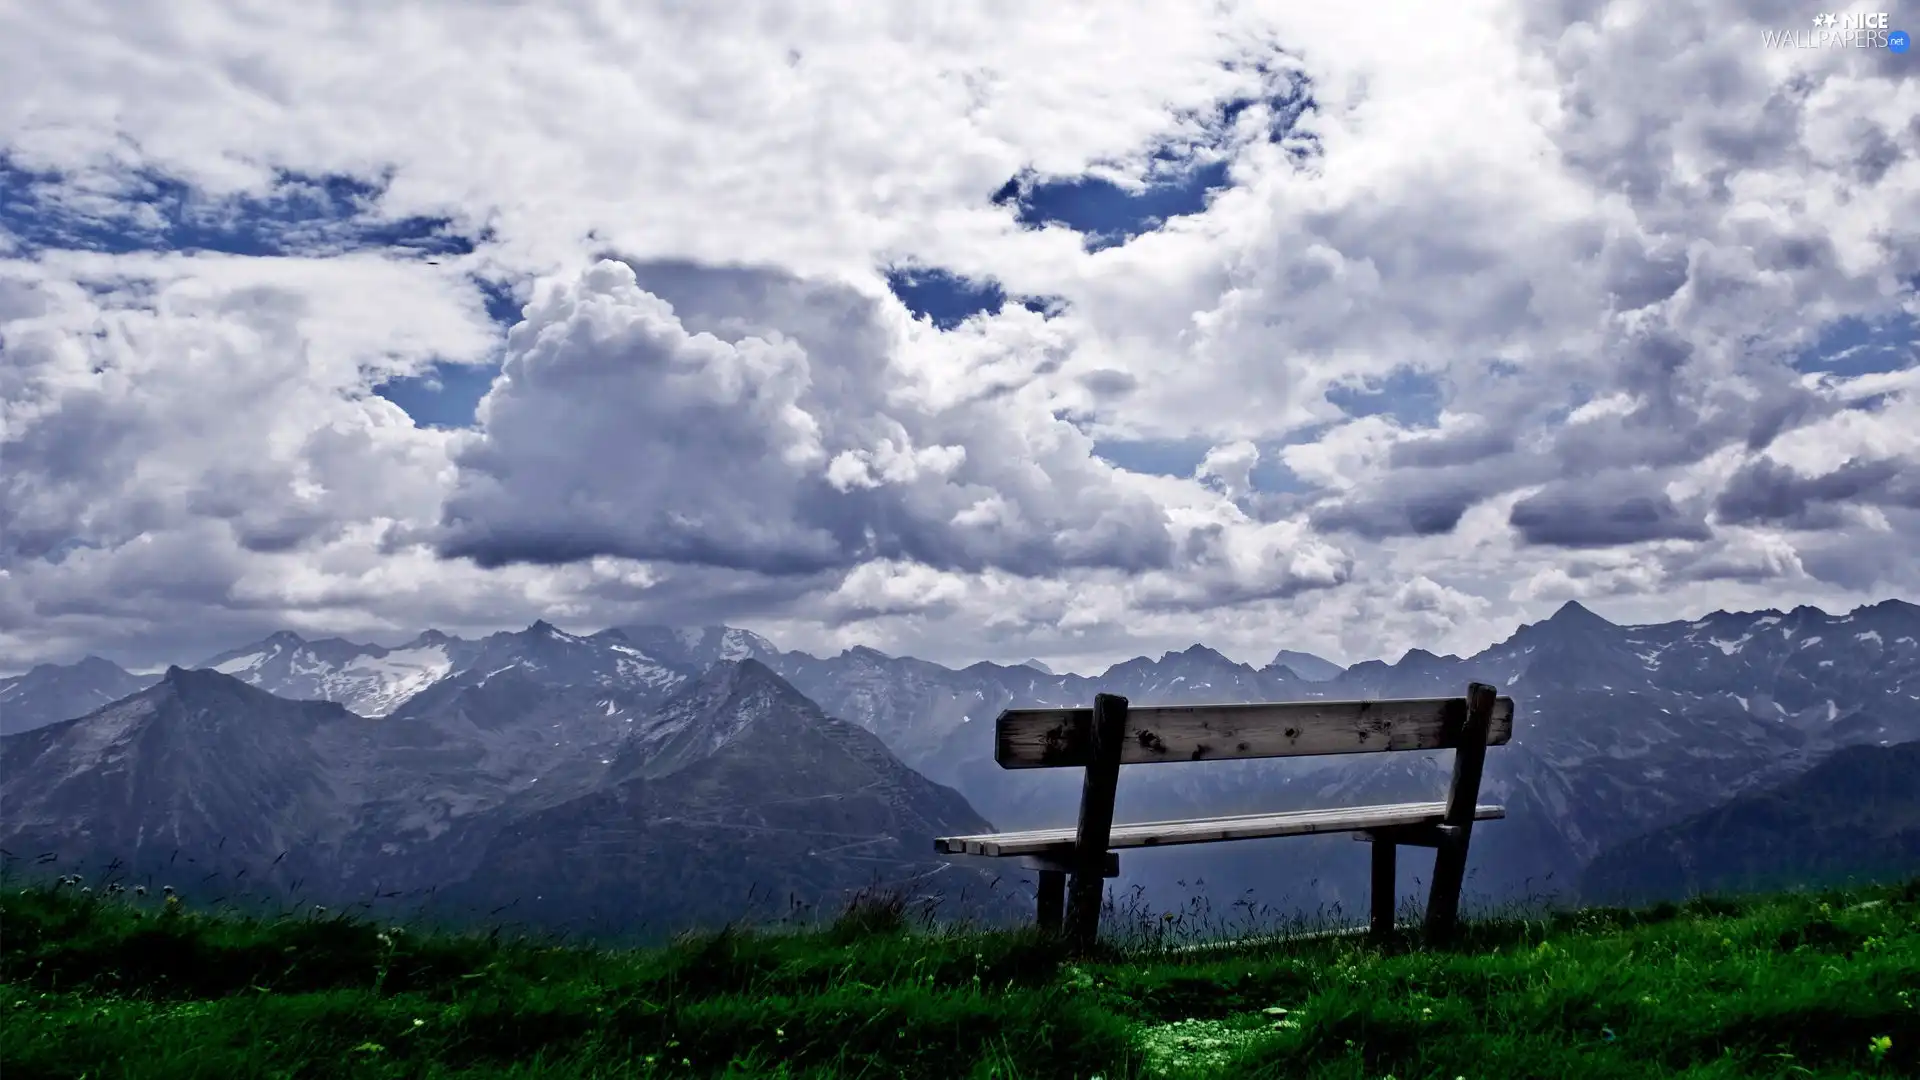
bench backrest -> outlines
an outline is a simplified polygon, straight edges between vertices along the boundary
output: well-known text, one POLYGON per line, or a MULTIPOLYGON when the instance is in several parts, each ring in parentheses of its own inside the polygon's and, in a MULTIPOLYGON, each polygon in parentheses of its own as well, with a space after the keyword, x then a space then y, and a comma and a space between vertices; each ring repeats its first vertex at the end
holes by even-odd
MULTIPOLYGON (((1469 713, 1466 697, 1312 702, 1128 707, 1120 764, 1182 761, 1229 760, 1408 750, 1457 749, 1469 713)), ((1083 767, 1091 762, 1093 708, 1006 709, 996 719, 996 761, 1005 769, 1083 767)), ((1513 732, 1514 704, 1510 697, 1498 697, 1489 723, 1487 745, 1507 744, 1513 732)))

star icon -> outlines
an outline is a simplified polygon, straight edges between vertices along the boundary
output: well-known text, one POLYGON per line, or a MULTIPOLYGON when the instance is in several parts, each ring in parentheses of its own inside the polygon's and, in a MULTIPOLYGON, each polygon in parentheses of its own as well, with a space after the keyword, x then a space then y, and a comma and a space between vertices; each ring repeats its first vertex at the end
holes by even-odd
POLYGON ((1812 22, 1815 27, 1820 27, 1824 25, 1827 17, 1825 14, 1817 14, 1813 17, 1812 22))

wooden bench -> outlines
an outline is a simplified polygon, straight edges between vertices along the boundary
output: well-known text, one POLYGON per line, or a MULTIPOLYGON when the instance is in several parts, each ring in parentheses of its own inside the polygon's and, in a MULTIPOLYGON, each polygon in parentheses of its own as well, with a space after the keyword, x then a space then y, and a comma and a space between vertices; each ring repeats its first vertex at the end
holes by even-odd
POLYGON ((950 854, 1020 858, 1039 873, 1038 922, 1043 929, 1064 930, 1082 948, 1093 942, 1106 878, 1117 876, 1120 849, 1342 832, 1373 842, 1370 929, 1381 936, 1393 930, 1395 853, 1400 844, 1437 849, 1424 927, 1430 940, 1445 941, 1455 926, 1473 821, 1505 817, 1504 807, 1478 804, 1486 746, 1508 743, 1514 726, 1514 702, 1486 684, 1472 683, 1464 697, 1360 701, 1327 701, 1130 708, 1126 697, 1099 693, 1092 708, 1009 709, 996 719, 996 760, 1003 769, 1082 768, 1084 775, 1078 827, 938 838, 935 850, 950 854), (1436 749, 1455 750, 1450 788, 1444 801, 1114 825, 1112 821, 1120 766, 1168 763, 1436 749))

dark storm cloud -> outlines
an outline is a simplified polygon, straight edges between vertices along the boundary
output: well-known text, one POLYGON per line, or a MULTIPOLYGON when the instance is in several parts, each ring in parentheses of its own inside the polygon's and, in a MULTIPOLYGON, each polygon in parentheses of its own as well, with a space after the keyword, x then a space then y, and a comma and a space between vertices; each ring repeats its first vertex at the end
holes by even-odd
POLYGON ((1593 480, 1559 482, 1514 504, 1508 519, 1526 544, 1572 548, 1606 547, 1669 539, 1706 540, 1711 535, 1700 515, 1680 508, 1648 477, 1615 475, 1593 480))
POLYGON ((1835 523, 1837 507, 1854 503, 1920 509, 1920 468, 1910 461, 1851 459, 1832 472, 1809 477, 1764 457, 1750 461, 1731 477, 1715 504, 1718 519, 1731 524, 1771 523, 1818 529, 1835 523))
POLYGON ((1468 488, 1426 488, 1410 484, 1403 489, 1362 500, 1344 501, 1325 505, 1311 513, 1312 523, 1319 529, 1352 533, 1370 539, 1381 539, 1399 536, 1427 536, 1452 532, 1468 509, 1484 498, 1484 493, 1468 488))

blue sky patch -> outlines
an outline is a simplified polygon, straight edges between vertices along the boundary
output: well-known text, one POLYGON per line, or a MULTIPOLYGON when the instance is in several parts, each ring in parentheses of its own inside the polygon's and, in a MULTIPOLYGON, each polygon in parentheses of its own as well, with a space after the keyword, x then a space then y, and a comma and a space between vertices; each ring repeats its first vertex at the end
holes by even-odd
POLYGON ((1309 85, 1303 78, 1292 78, 1281 92, 1262 98, 1244 97, 1220 102, 1208 112, 1179 116, 1176 132, 1148 151, 1145 184, 1136 190, 1101 175, 1044 176, 1027 169, 1008 180, 990 198, 994 205, 1012 207, 1016 222, 1031 230, 1058 224, 1081 234, 1089 252, 1117 246, 1160 228, 1173 219, 1205 212, 1213 194, 1231 185, 1230 165, 1240 119, 1254 105, 1267 104, 1272 118, 1262 138, 1285 147, 1298 164, 1319 153, 1319 144, 1311 134, 1295 130, 1301 118, 1314 107, 1309 85))
MULTIPOLYGON (((940 268, 889 268, 886 273, 889 289, 916 318, 928 318, 938 330, 952 330, 976 314, 997 314, 1010 299, 998 281, 976 281, 940 268)), ((1060 311, 1063 302, 1055 298, 1040 297, 1011 297, 1029 310, 1050 317, 1060 311)))
MULTIPOLYGON (((421 427, 461 428, 473 426, 478 403, 491 387, 501 368, 497 361, 484 364, 458 364, 437 362, 423 375, 390 379, 374 388, 374 393, 400 407, 421 427)), ((522 318, 523 302, 511 287, 499 282, 476 278, 472 281, 482 294, 487 313, 502 337, 522 318)))
POLYGON ((1430 427, 1437 424, 1445 395, 1438 381, 1432 376, 1400 367, 1384 378, 1359 387, 1335 386, 1325 393, 1326 400, 1345 411, 1350 417, 1386 416, 1407 427, 1430 427))
POLYGON ((1228 186, 1228 162, 1224 158, 1165 173, 1139 191, 1131 191, 1101 176, 1081 176, 1047 181, 1029 173, 1011 180, 992 197, 997 205, 1014 205, 1016 221, 1031 229, 1057 223, 1082 234, 1086 250, 1096 251, 1119 245, 1163 226, 1170 219, 1204 212, 1211 194, 1228 186))
POLYGON ((490 389, 500 370, 498 363, 466 364, 435 363, 424 375, 390 379, 374 388, 374 393, 400 407, 420 427, 459 428, 473 426, 478 403, 490 389))
POLYGON ((449 218, 423 216, 388 219, 377 212, 387 182, 340 175, 315 176, 281 171, 268 194, 209 197, 178 179, 144 168, 103 179, 96 175, 84 179, 24 168, 6 154, 0 156, 0 228, 14 237, 29 255, 41 250, 66 249, 112 253, 202 251, 247 256, 321 256, 371 248, 412 252, 423 256, 468 254, 487 236, 464 236, 449 218))
POLYGON ((1208 439, 1148 439, 1144 440, 1097 440, 1093 447, 1093 453, 1119 468, 1140 474, 1183 477, 1191 476, 1214 444, 1208 439))
POLYGON ((1794 359, 1793 366, 1801 372, 1816 372, 1844 377, 1900 371, 1915 366, 1916 347, 1920 345, 1920 319, 1901 313, 1887 319, 1872 322, 1853 316, 1836 320, 1823 327, 1815 342, 1794 359))
MULTIPOLYGON (((1212 439, 1182 439, 1096 440, 1093 449, 1094 454, 1121 469, 1145 475, 1191 477, 1215 444, 1212 439)), ((1256 440, 1260 455, 1249 475, 1254 490, 1265 493, 1297 493, 1312 489, 1280 459, 1280 451, 1287 442, 1256 440)))

